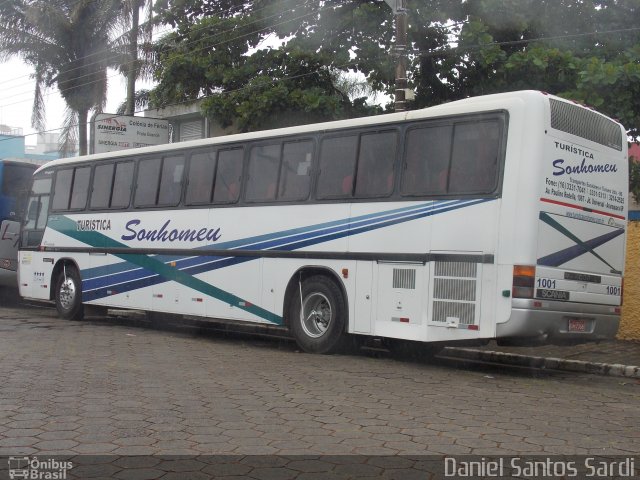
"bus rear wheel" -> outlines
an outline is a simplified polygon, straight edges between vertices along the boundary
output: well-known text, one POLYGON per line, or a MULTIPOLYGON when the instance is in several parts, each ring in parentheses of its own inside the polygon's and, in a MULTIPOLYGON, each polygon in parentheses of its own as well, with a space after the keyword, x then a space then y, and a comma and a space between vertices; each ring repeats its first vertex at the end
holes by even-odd
POLYGON ((306 352, 311 353, 327 354, 334 353, 342 348, 345 338, 345 321, 346 311, 344 297, 340 289, 335 282, 324 276, 313 276, 303 282, 291 299, 289 311, 289 327, 299 347, 306 352))
POLYGON ((80 275, 75 267, 64 266, 57 278, 55 286, 55 302, 58 313, 62 318, 72 320, 82 320, 84 315, 82 301, 82 293, 80 275))

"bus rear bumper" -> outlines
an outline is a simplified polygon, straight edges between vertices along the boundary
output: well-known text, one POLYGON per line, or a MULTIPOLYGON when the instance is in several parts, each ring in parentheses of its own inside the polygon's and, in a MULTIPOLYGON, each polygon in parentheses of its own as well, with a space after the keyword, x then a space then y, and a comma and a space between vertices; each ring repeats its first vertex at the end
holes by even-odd
POLYGON ((544 307, 534 307, 534 302, 539 303, 539 300, 525 299, 513 299, 511 316, 507 322, 496 324, 496 338, 500 344, 534 345, 548 343, 554 344, 581 343, 595 341, 609 340, 615 338, 620 320, 615 306, 565 302, 544 302, 544 307))

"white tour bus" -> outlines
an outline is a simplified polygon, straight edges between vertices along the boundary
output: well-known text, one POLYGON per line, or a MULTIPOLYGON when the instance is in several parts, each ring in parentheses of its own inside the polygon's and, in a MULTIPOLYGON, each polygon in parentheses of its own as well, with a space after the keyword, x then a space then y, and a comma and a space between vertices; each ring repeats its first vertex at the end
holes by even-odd
POLYGON ((214 138, 51 162, 36 172, 22 233, 19 260, 20 295, 31 299, 54 300, 62 318, 81 319, 84 305, 143 310, 287 326, 301 348, 308 352, 332 353, 351 335, 425 342, 479 342, 497 337, 502 343, 579 342, 613 338, 620 319, 626 233, 628 176, 626 135, 623 126, 588 108, 541 92, 525 91, 472 98, 422 110, 214 138))

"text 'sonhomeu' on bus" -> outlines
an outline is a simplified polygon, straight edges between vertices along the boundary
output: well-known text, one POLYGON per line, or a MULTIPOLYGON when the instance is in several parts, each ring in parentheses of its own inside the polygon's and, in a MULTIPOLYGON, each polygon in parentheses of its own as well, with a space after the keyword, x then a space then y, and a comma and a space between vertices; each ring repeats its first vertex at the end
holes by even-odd
POLYGON ((82 318, 84 305, 134 309, 287 326, 302 350, 328 354, 354 335, 421 342, 481 342, 494 338, 506 343, 579 342, 613 338, 619 325, 626 235, 628 176, 626 135, 623 126, 588 108, 540 92, 526 91, 472 98, 417 111, 208 139, 51 162, 36 172, 21 240, 19 271, 20 294, 26 298, 54 300, 61 317, 82 318))
POLYGON ((17 264, 20 223, 24 216, 25 203, 32 181, 31 177, 38 166, 32 163, 18 161, 0 160, 0 287, 8 287, 17 288, 17 264))

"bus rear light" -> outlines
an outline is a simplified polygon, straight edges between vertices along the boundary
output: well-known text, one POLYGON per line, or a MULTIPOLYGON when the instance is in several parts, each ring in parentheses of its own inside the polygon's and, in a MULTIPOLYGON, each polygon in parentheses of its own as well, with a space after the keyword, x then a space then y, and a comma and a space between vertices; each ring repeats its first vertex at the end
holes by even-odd
POLYGON ((533 307, 537 308, 541 308, 542 306, 542 302, 538 301, 534 301, 533 303, 533 307))
POLYGON ((477 325, 468 325, 468 330, 472 330, 477 331, 479 330, 479 326, 477 325))
POLYGON ((514 265, 513 272, 512 297, 515 298, 533 298, 534 294, 535 274, 535 266, 523 265, 514 265))
POLYGON ((619 307, 615 307, 614 309, 614 313, 618 315, 621 315, 622 311, 623 310, 619 307))

